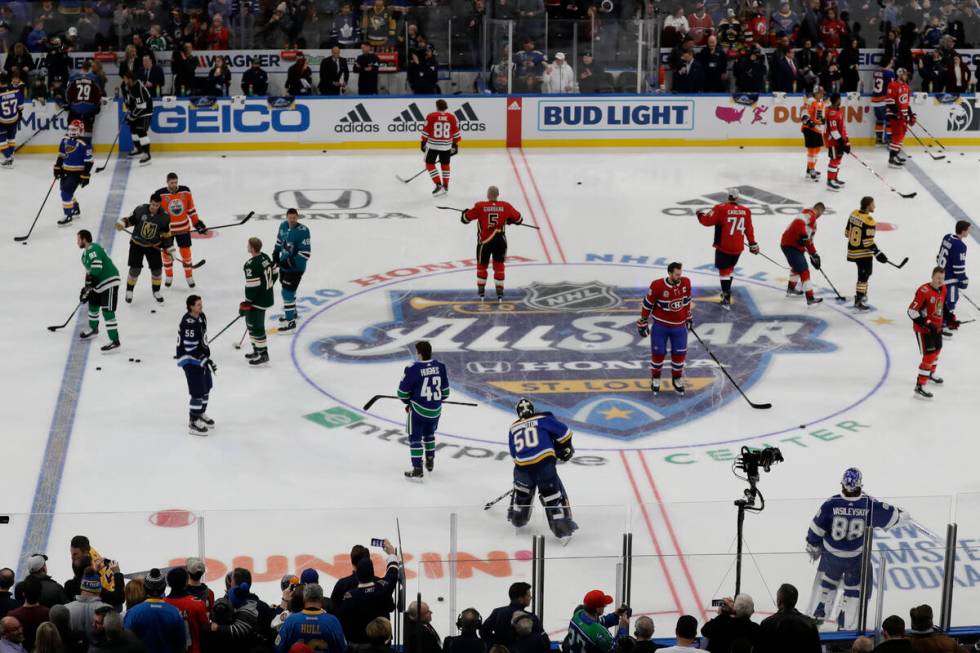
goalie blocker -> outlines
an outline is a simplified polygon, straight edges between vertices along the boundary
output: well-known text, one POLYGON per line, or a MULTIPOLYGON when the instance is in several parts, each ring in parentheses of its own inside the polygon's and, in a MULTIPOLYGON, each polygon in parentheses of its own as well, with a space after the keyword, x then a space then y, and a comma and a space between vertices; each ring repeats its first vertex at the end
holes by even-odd
POLYGON ((569 538, 579 527, 572 518, 568 497, 556 469, 556 460, 569 461, 574 453, 571 440, 572 431, 548 412, 537 413, 532 402, 523 397, 516 405, 517 419, 510 428, 508 440, 510 452, 514 463, 514 488, 506 519, 519 529, 529 522, 532 512, 534 495, 536 491, 545 511, 549 527, 557 538, 569 538))

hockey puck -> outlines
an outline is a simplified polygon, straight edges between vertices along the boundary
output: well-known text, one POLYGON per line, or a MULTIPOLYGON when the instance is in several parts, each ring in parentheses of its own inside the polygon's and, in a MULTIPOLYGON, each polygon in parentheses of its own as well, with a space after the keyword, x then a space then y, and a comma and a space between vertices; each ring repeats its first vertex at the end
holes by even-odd
POLYGON ((141 359, 135 359, 134 363, 140 363, 141 361, 141 359))
POLYGON ((221 157, 222 158, 226 158, 226 155, 222 154, 221 157))
POLYGON ((580 181, 576 183, 578 184, 576 185, 582 185, 582 182, 580 181))
POLYGON ((96 371, 101 371, 102 368, 100 367, 96 367, 96 371))
POLYGON ((744 146, 739 146, 739 149, 742 150, 744 149, 744 146))
POLYGON ((130 362, 134 362, 134 358, 129 358, 128 361, 130 362))
POLYGON ((442 602, 444 601, 444 597, 440 596, 438 596, 437 599, 438 602, 442 602))
POLYGON ((151 309, 150 313, 154 314, 156 313, 156 309, 151 309))
POLYGON ((23 241, 22 244, 22 245, 26 246, 28 243, 27 241, 23 241))
POLYGON ((802 424, 800 425, 799 426, 800 429, 805 429, 806 427, 806 425, 805 424, 802 424))

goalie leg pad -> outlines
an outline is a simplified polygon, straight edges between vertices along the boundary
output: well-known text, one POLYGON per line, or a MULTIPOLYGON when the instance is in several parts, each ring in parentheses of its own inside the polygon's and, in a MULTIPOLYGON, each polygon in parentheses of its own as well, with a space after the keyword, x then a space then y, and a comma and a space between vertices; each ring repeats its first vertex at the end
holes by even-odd
POLYGON ((568 499, 565 489, 558 475, 553 461, 547 461, 541 464, 542 468, 539 472, 540 476, 538 480, 540 500, 545 510, 549 526, 555 536, 560 538, 570 536, 578 527, 573 521, 568 499))
POLYGON ((523 481, 518 479, 519 473, 519 468, 515 468, 514 490, 511 496, 511 502, 508 509, 507 518, 509 522, 518 528, 525 526, 530 520, 533 507, 533 498, 534 490, 533 486, 523 481))

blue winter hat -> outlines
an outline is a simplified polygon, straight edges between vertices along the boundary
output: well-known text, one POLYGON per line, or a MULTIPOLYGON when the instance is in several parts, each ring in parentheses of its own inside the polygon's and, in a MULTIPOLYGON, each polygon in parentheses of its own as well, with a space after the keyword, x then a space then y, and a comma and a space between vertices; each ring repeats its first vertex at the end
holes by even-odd
POLYGON ((319 584, 319 576, 316 570, 311 568, 307 568, 302 571, 300 579, 302 584, 319 584))
POLYGON ((81 581, 80 589, 82 591, 99 594, 102 588, 100 577, 96 574, 84 575, 81 581))

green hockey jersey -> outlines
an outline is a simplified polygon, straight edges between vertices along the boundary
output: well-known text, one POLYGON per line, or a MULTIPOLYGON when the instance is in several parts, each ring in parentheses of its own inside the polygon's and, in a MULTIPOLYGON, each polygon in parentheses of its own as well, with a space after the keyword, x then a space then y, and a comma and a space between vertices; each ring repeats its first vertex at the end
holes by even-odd
POLYGON ((244 264, 245 282, 245 297, 256 309, 268 310, 273 306, 274 300, 273 285, 276 278, 273 269, 272 259, 264 253, 260 253, 251 258, 244 264))

